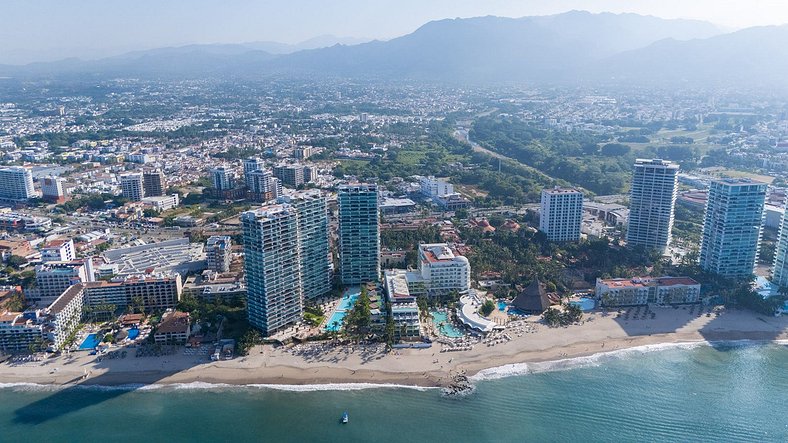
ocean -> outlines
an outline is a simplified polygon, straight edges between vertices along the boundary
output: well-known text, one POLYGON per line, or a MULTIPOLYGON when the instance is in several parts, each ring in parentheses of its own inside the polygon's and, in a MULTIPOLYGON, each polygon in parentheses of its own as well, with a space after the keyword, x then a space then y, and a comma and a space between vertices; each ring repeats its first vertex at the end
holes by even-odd
POLYGON ((36 385, 0 385, 0 441, 81 442, 135 441, 148 442, 544 442, 697 441, 788 442, 788 347, 781 344, 760 345, 732 343, 722 345, 655 346, 557 362, 503 367, 485 371, 476 378, 476 391, 461 398, 446 398, 439 389, 350 385, 277 387, 263 386, 238 387, 196 384, 175 386, 55 388, 36 385), (344 410, 349 413, 350 423, 342 425, 339 420, 344 410))

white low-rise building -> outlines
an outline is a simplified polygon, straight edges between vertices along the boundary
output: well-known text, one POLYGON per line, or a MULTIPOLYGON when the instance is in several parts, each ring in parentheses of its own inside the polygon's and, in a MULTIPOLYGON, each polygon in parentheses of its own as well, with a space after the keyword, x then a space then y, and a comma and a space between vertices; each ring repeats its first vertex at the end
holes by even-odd
POLYGON ((419 273, 429 296, 436 296, 456 291, 461 295, 466 294, 470 288, 471 280, 471 274, 470 265, 467 258, 459 254, 447 244, 419 244, 418 269, 419 273))
POLYGON ((156 196, 146 197, 142 198, 142 203, 147 207, 149 207, 157 212, 161 212, 177 207, 179 204, 179 198, 178 194, 173 194, 171 195, 156 196))
POLYGON ((700 301, 701 284, 689 277, 660 277, 656 278, 644 277, 629 279, 597 279, 596 286, 596 296, 603 306, 615 306, 644 305, 650 303, 669 304, 696 303, 700 301))

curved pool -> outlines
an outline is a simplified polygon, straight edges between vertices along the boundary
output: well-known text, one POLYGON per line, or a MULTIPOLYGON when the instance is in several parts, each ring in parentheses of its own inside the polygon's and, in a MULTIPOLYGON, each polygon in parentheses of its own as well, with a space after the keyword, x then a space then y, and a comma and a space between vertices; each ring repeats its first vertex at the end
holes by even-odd
POLYGON ((596 301, 591 298, 583 297, 576 301, 571 301, 570 304, 577 306, 583 311, 590 311, 594 309, 596 305, 596 301))
POLYGON ((448 318, 448 314, 445 312, 436 311, 432 311, 431 314, 433 318, 433 322, 442 335, 452 338, 458 338, 464 336, 463 332, 454 326, 448 318))

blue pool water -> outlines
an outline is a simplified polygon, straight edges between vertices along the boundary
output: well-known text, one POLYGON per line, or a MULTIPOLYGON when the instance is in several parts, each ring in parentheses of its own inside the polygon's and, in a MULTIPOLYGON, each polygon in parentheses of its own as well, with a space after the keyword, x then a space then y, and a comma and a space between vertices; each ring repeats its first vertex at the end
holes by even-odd
POLYGON ((99 335, 94 333, 88 335, 79 347, 80 350, 95 349, 101 341, 100 337, 97 336, 99 335))
POLYGON ((596 304, 595 300, 590 298, 582 297, 579 301, 575 301, 569 302, 572 304, 578 306, 584 311, 589 311, 594 309, 596 304))
POLYGON ((436 311, 432 311, 431 314, 433 318, 433 322, 441 333, 443 336, 454 338, 463 337, 464 335, 461 330, 457 329, 448 319, 447 313, 436 311))
POLYGON ((330 318, 327 323, 325 329, 327 331, 333 331, 331 332, 339 331, 342 327, 342 323, 345 316, 347 312, 341 311, 336 311, 330 318))
POLYGON ((137 338, 138 337, 140 332, 139 329, 135 328, 134 328, 128 330, 128 338, 129 340, 133 340, 137 338))
POLYGON ((507 304, 506 302, 500 301, 499 301, 497 305, 499 311, 503 312, 506 310, 507 304))
POLYGON ((337 309, 339 311, 347 311, 351 310, 359 296, 359 293, 346 293, 341 299, 337 309))

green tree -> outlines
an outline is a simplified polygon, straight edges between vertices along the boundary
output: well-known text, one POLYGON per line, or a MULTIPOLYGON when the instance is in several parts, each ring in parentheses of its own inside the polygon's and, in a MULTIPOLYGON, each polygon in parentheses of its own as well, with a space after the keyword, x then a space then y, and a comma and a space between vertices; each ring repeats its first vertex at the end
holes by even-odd
POLYGON ((487 316, 491 314, 495 308, 495 304, 490 300, 488 298, 483 304, 480 309, 480 311, 483 316, 487 316))
POLYGON ((13 267, 15 269, 19 269, 28 262, 26 258, 21 256, 16 255, 12 255, 12 256, 8 258, 7 262, 9 266, 13 267))

